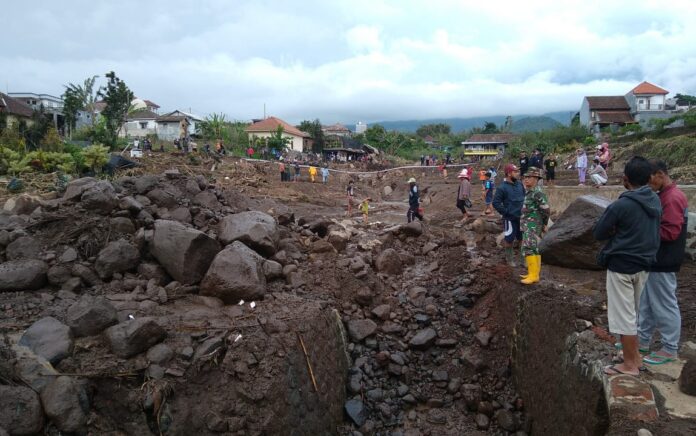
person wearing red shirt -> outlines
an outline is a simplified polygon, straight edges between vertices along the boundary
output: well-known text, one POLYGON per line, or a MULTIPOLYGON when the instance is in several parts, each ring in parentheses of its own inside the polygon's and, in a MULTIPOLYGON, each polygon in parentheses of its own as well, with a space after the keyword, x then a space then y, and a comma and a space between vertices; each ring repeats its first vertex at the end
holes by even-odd
POLYGON ((653 334, 657 329, 661 336, 661 349, 644 357, 643 362, 655 365, 667 363, 675 360, 678 352, 681 328, 681 317, 676 294, 677 288, 677 274, 684 259, 688 218, 688 205, 686 197, 669 176, 667 166, 663 161, 653 159, 651 179, 649 183, 652 189, 657 192, 662 208, 659 232, 660 246, 654 263, 650 269, 649 275, 640 297, 638 330, 640 350, 648 354, 653 334))

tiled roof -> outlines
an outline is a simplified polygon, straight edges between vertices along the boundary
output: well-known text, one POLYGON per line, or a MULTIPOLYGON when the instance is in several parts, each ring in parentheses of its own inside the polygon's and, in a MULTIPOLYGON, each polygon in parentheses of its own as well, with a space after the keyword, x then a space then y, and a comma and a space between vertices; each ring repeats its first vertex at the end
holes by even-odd
POLYGON ((637 86, 631 90, 631 93, 638 95, 646 95, 646 94, 650 95, 661 94, 665 95, 669 93, 669 91, 652 84, 646 81, 644 81, 637 86))
POLYGON ((160 106, 153 102, 149 100, 145 99, 144 101, 147 107, 152 107, 156 109, 160 108, 160 106))
POLYGON ((157 116, 156 121, 159 122, 179 122, 187 117, 181 115, 177 116, 171 115, 164 115, 162 116, 157 116))
POLYGON ((312 137, 308 133, 301 131, 295 127, 280 119, 275 117, 268 117, 268 118, 252 124, 245 129, 249 133, 260 132, 258 133, 272 132, 270 133, 277 131, 278 126, 282 126, 284 132, 295 136, 304 137, 312 137))
POLYGON ((153 120, 158 118, 157 114, 149 110, 138 110, 128 115, 127 119, 130 120, 153 120))
POLYGON ((345 126, 339 123, 335 123, 337 124, 322 127, 322 130, 332 132, 350 132, 350 130, 345 126))
POLYGON ((597 119, 599 123, 613 123, 626 124, 635 123, 634 119, 629 112, 623 111, 597 111, 596 113, 597 119))
POLYGON ((464 142, 464 144, 475 143, 507 143, 517 136, 514 134, 474 134, 464 142))
POLYGON ((33 109, 28 105, 19 100, 9 96, 3 93, 0 93, 0 111, 15 115, 21 116, 29 118, 33 115, 33 109))
POLYGON ((629 106, 624 96, 589 96, 585 97, 588 101, 590 110, 622 110, 630 110, 629 106))

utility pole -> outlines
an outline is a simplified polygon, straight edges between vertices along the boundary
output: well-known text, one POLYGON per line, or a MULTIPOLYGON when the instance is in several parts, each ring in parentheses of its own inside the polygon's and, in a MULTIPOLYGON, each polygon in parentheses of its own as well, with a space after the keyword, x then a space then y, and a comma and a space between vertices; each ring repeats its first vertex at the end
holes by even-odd
POLYGON ((263 119, 266 119, 266 105, 267 104, 263 103, 263 119))

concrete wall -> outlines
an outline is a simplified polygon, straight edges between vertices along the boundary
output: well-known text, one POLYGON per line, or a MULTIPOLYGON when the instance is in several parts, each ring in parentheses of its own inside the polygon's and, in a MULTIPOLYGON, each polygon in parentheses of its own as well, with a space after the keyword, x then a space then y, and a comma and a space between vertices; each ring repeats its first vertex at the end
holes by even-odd
POLYGON ((163 123, 159 122, 157 128, 158 138, 164 140, 168 141, 172 141, 180 137, 180 126, 179 122, 171 122, 163 123))
MULTIPOLYGON (((297 136, 284 133, 282 137, 289 139, 291 142, 289 148, 293 151, 299 152, 303 152, 304 144, 304 138, 297 136)), ((253 137, 260 138, 267 138, 275 135, 275 132, 254 132, 250 134, 250 141, 253 137)))
POLYGON ((125 123, 123 127, 119 133, 119 136, 123 137, 127 136, 134 137, 144 137, 148 135, 154 135, 158 134, 157 122, 154 120, 143 120, 141 121, 130 121, 125 123), (146 123, 146 127, 144 128, 141 127, 141 123, 146 123))

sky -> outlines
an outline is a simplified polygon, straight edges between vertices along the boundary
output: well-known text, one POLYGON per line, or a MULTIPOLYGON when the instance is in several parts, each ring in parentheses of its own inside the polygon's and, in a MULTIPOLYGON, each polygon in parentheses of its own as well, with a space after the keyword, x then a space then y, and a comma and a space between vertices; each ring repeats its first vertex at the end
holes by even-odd
POLYGON ((114 1, 76 0, 52 1, 26 0, 3 4, 3 35, 0 39, 0 90, 61 95, 67 83, 81 83, 85 78, 114 71, 138 97, 157 102, 162 112, 179 109, 202 115, 225 113, 229 119, 250 120, 271 114, 294 124, 318 117, 324 124, 497 115, 542 114, 548 112, 578 110, 586 95, 624 95, 644 79, 674 93, 696 94, 696 0, 629 1, 497 0, 458 1, 302 0, 215 0, 124 0, 114 1))

